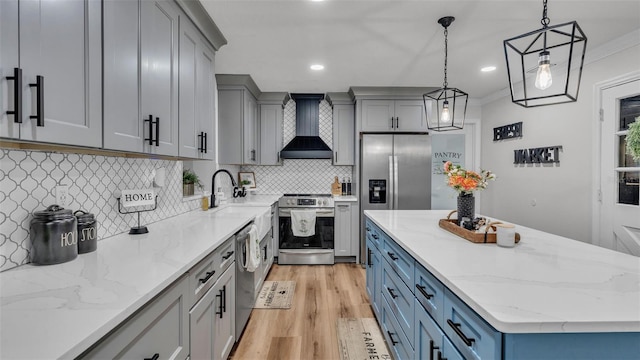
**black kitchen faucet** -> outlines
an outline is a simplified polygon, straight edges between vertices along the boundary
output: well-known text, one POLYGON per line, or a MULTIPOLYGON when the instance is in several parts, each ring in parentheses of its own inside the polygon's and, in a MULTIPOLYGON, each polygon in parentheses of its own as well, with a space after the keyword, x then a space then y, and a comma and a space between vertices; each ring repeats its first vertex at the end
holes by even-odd
POLYGON ((211 197, 210 208, 216 207, 215 202, 215 179, 217 174, 221 172, 227 173, 232 183, 233 189, 233 198, 242 197, 246 197, 246 189, 242 188, 242 190, 240 190, 232 175, 228 170, 224 169, 220 169, 213 173, 212 180, 212 190, 211 197))

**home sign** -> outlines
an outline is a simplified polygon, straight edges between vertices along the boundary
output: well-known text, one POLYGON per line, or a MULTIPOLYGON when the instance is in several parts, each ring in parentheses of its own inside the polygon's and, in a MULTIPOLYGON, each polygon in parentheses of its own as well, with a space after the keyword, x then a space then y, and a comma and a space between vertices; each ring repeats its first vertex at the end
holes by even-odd
POLYGON ((124 207, 140 206, 155 205, 155 193, 153 189, 133 189, 131 190, 122 190, 121 200, 123 208, 124 207))

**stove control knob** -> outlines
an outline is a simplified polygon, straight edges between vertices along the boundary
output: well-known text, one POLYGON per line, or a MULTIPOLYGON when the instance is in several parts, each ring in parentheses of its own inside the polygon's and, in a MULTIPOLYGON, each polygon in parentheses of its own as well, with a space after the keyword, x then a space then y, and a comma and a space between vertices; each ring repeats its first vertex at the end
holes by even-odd
POLYGON ((293 205, 293 201, 289 199, 288 201, 287 199, 287 204, 289 205, 293 205))
POLYGON ((325 205, 326 203, 326 201, 324 200, 320 200, 320 205, 325 205))

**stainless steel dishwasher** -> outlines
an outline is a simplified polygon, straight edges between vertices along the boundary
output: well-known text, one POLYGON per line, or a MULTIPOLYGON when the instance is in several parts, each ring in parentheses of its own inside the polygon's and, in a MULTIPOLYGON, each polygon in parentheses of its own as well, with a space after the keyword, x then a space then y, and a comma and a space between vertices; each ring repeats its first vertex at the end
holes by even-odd
POLYGON ((249 231, 254 222, 251 222, 236 234, 236 295, 235 299, 236 305, 236 319, 235 324, 236 329, 235 333, 236 337, 236 341, 239 341, 241 335, 245 327, 254 304, 255 299, 254 282, 254 273, 247 271, 245 267, 247 252, 246 245, 249 235, 249 231))

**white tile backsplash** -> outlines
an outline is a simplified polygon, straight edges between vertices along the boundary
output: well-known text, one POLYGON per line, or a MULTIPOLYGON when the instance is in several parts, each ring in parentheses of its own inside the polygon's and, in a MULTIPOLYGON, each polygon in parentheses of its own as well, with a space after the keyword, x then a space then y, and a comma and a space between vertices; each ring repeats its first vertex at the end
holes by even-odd
MULTIPOLYGON (((330 193, 334 177, 338 175, 340 182, 345 177, 352 177, 353 166, 333 166, 331 159, 283 159, 283 166, 242 166, 241 171, 254 172, 256 179, 257 193, 267 194, 280 193, 330 193)), ((332 108, 326 100, 322 100, 319 105, 319 125, 320 137, 328 146, 332 148, 332 108)), ((295 100, 290 100, 284 108, 283 141, 285 146, 295 136, 296 126, 295 122, 296 112, 295 100)))
POLYGON ((166 168, 166 185, 162 188, 156 188, 158 199, 157 210, 141 213, 141 224, 148 224, 199 208, 200 200, 182 202, 182 161, 140 159, 91 155, 54 153, 50 152, 0 149, 0 272, 29 262, 29 253, 31 246, 29 235, 29 226, 33 212, 43 210, 48 206, 55 203, 55 188, 57 184, 68 184, 71 200, 68 208, 74 211, 81 209, 95 215, 98 222, 98 236, 99 240, 128 231, 130 227, 137 225, 137 214, 119 214, 115 192, 120 189, 151 188, 153 170, 162 167, 166 168))

